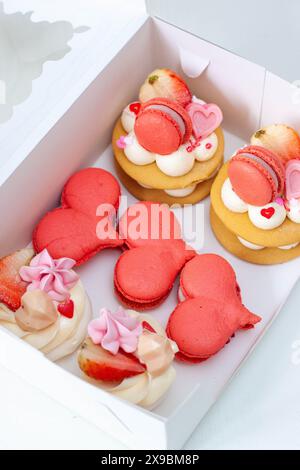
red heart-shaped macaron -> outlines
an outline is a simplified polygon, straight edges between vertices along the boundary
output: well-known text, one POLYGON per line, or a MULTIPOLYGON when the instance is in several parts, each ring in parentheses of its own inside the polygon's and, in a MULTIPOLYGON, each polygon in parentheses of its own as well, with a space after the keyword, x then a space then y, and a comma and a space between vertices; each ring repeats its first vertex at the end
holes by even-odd
POLYGON ((179 350, 178 359, 190 362, 200 362, 215 354, 228 343, 230 339, 238 329, 246 329, 251 328, 262 319, 251 312, 242 304, 240 291, 233 268, 226 260, 216 254, 203 254, 195 257, 186 264, 181 273, 179 297, 181 301, 172 313, 168 321, 167 328, 168 336, 177 343, 179 350))
POLYGON ((115 267, 114 282, 116 292, 123 303, 137 310, 149 309, 161 303, 168 295, 178 274, 186 262, 195 256, 195 252, 187 246, 181 238, 181 226, 168 206, 150 202, 140 202, 130 207, 120 219, 119 232, 129 249, 121 255, 115 267))
POLYGON ((35 251, 39 252, 46 248, 53 258, 69 257, 75 260, 77 265, 82 264, 102 249, 110 247, 116 247, 123 244, 113 226, 113 219, 119 204, 120 188, 116 179, 108 172, 102 169, 94 168, 88 168, 75 173, 67 182, 64 187, 61 199, 61 206, 46 214, 35 228, 33 235, 33 243, 35 251))

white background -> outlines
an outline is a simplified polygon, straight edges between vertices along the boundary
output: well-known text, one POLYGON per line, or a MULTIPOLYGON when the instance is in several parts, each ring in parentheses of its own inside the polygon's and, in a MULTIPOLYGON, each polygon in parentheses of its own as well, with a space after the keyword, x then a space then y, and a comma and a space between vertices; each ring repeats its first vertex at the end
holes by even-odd
MULTIPOLYGON (((277 322, 201 424, 186 445, 186 449, 275 448, 300 448, 300 365, 292 361, 300 334, 300 319, 298 310, 294 308, 281 314, 277 322)), ((270 70, 289 80, 295 80, 299 71, 299 42, 300 30, 298 25, 300 4, 297 0, 254 0, 243 2, 236 0, 211 0, 207 2, 200 0, 149 0, 153 12, 180 26, 265 66, 270 70)), ((122 445, 48 398, 1 367, 0 376, 0 448, 48 449, 122 449, 122 445)), ((296 302, 300 306, 300 294, 296 302)))

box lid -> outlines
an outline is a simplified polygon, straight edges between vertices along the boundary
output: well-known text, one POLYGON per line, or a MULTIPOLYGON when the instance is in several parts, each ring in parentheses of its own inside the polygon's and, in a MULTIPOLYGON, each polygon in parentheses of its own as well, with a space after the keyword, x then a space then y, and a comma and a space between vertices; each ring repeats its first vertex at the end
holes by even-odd
POLYGON ((146 0, 149 13, 184 30, 192 33, 231 52, 263 66, 274 73, 290 81, 298 79, 298 68, 300 53, 298 46, 300 38, 299 25, 300 4, 296 1, 287 2, 289 7, 284 8, 284 2, 271 0, 252 0, 244 3, 238 0, 212 0, 208 1, 191 0, 174 2, 174 0, 146 0))
POLYGON ((0 5, 0 52, 3 59, 0 65, 0 185, 6 180, 54 124, 67 110, 77 98, 147 19, 144 0, 132 0, 128 3, 121 0, 77 0, 75 4, 69 0, 4 0, 0 5))

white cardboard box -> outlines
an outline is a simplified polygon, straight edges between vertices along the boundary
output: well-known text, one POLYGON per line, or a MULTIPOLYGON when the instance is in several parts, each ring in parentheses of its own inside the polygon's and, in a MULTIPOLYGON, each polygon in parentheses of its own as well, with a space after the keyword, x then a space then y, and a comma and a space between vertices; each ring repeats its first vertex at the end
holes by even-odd
MULTIPOLYGON (((80 19, 89 29, 90 36, 77 46, 72 44, 73 61, 67 55, 60 61, 52 62, 34 82, 32 94, 16 108, 12 118, 0 128, 0 139, 8 153, 5 162, 1 161, 0 214, 5 223, 0 230, 0 252, 1 256, 30 242, 32 229, 45 211, 57 204, 59 195, 65 180, 77 169, 93 164, 113 170, 112 152, 109 144, 113 125, 124 105, 136 97, 139 86, 148 72, 156 67, 166 66, 195 78, 186 78, 194 94, 208 101, 216 102, 223 109, 227 157, 263 124, 283 121, 299 130, 300 110, 297 100, 297 90, 288 83, 269 73, 265 69, 185 32, 143 13, 137 15, 134 7, 130 21, 123 16, 112 37, 102 46, 104 19, 98 25, 94 14, 80 19), (22 130, 34 109, 39 117, 39 125, 34 125, 25 139, 22 130), (47 85, 49 79, 56 92, 45 97, 44 104, 39 103, 41 87, 47 85), (59 95, 56 86, 62 87, 59 95), (10 147, 13 138, 15 149, 10 147)), ((176 363, 177 379, 165 400, 152 412, 119 400, 83 380, 74 356, 53 364, 40 353, 0 327, 0 362, 32 384, 133 448, 160 449, 179 449, 225 387, 267 328, 298 277, 300 264, 299 259, 278 267, 259 267, 237 260, 222 249, 212 235, 208 220, 209 200, 204 203, 205 219, 204 246, 200 250, 215 252, 225 256, 234 266, 241 286, 245 303, 250 309, 263 316, 263 320, 254 330, 239 333, 222 352, 204 363, 191 366, 176 363)), ((104 251, 79 269, 96 315, 100 306, 116 307, 118 303, 113 294, 113 270, 118 251, 104 251)), ((176 304, 176 286, 167 301, 153 312, 164 324, 176 304)), ((65 8, 59 15, 70 21, 69 9, 65 8)), ((12 2, 18 11, 20 2, 12 2)))

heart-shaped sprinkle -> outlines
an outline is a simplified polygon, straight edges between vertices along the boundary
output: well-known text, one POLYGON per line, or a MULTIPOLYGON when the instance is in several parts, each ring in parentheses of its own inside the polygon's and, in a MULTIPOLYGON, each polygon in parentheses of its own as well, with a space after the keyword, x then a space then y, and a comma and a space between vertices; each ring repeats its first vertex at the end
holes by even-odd
POLYGON ((63 303, 59 304, 57 308, 59 313, 63 316, 64 316, 71 319, 72 317, 73 319, 74 311, 74 303, 72 299, 69 299, 69 300, 63 303))
POLYGON ((274 215, 275 211, 274 207, 268 207, 270 208, 265 208, 261 210, 261 215, 266 218, 269 219, 274 215))
POLYGON ((139 115, 138 114, 141 108, 141 104, 138 102, 134 102, 129 105, 129 110, 135 114, 135 115, 139 115))
POLYGON ((286 176, 285 174, 286 182, 286 192, 287 198, 288 200, 300 198, 300 160, 290 160, 286 167, 286 176))
POLYGON ((194 136, 197 138, 201 137, 206 138, 217 129, 220 125, 222 121, 223 117, 221 109, 217 105, 213 104, 203 104, 192 102, 186 107, 186 109, 191 118, 192 122, 194 136))

